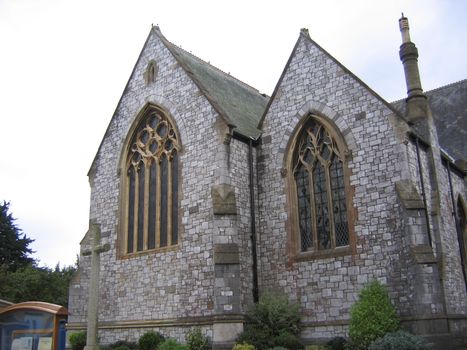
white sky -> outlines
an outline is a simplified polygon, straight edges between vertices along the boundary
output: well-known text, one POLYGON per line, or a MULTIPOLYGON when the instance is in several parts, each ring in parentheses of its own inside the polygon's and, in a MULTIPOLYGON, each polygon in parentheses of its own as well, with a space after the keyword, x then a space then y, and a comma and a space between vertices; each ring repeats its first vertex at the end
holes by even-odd
POLYGON ((90 192, 86 175, 152 24, 159 24, 163 34, 171 41, 266 93, 271 94, 298 37, 300 28, 308 28, 312 38, 389 102, 405 96, 405 84, 398 54, 400 39, 398 20, 402 11, 409 18, 412 40, 417 44, 423 87, 428 90, 467 78, 467 1, 419 0, 358 1, 342 0, 270 1, 240 0, 231 1, 81 0, 0 0, 0 200, 11 201, 11 209, 19 227, 36 241, 32 244, 41 265, 53 266, 60 261, 61 266, 73 264, 79 251, 79 242, 87 230, 90 192))

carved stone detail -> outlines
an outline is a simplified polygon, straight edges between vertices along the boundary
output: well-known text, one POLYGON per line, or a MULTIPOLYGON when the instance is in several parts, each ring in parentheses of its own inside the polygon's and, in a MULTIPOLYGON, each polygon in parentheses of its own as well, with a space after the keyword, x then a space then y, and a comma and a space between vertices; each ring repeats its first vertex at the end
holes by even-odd
POLYGON ((213 185, 211 192, 213 204, 213 210, 215 215, 237 215, 236 207, 236 203, 235 190, 233 186, 228 184, 221 184, 219 185, 213 185))

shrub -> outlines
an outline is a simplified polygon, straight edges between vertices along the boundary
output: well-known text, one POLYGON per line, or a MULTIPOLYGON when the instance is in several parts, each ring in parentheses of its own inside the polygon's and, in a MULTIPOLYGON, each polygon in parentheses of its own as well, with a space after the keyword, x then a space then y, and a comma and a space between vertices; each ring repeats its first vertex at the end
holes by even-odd
POLYGON ((71 343, 72 350, 83 350, 86 344, 86 339, 87 335, 85 331, 78 331, 80 332, 75 332, 70 334, 69 339, 70 345, 71 343))
POLYGON ((170 338, 165 340, 159 345, 158 350, 187 350, 187 347, 183 344, 180 343, 176 340, 172 338, 170 338))
POLYGON ((138 348, 136 343, 134 342, 130 342, 122 340, 121 340, 119 341, 118 341, 109 345, 108 348, 114 350, 135 350, 138 348))
POLYGON ((287 348, 292 350, 299 349, 303 349, 303 345, 300 342, 298 336, 300 332, 300 317, 298 305, 290 303, 285 296, 270 292, 262 295, 259 302, 253 305, 251 309, 247 311, 245 330, 237 339, 238 343, 244 342, 255 346, 256 350, 265 350, 278 346, 287 348))
POLYGON ((126 345, 120 345, 114 348, 111 349, 115 350, 132 350, 126 345))
POLYGON ((302 344, 297 336, 287 331, 282 331, 278 336, 274 338, 274 347, 281 347, 285 348, 289 350, 300 350, 304 348, 303 344, 302 344))
POLYGON ((208 342, 208 338, 202 334, 201 330, 199 327, 195 327, 188 332, 186 337, 186 341, 188 350, 207 350, 209 346, 208 342))
POLYGON ((386 289, 377 281, 373 281, 365 286, 361 291, 359 295, 359 300, 351 307, 350 315, 349 334, 353 344, 358 348, 367 348, 369 344, 378 338, 383 337, 386 333, 398 331, 399 325, 395 310, 391 303, 386 289))
POLYGON ((345 338, 341 337, 334 337, 326 343, 325 348, 328 350, 346 350, 347 341, 345 338))
POLYGON ((140 350, 156 350, 160 344, 164 341, 164 336, 161 334, 157 332, 157 333, 153 331, 149 331, 145 333, 139 338, 138 345, 140 350))
POLYGON ((232 349, 233 350, 255 350, 255 349, 254 345, 249 344, 244 342, 245 343, 236 343, 232 349))
POLYGON ((426 350, 431 348, 422 337, 416 336, 404 331, 396 331, 398 332, 388 333, 383 337, 376 340, 369 345, 368 350, 426 350))

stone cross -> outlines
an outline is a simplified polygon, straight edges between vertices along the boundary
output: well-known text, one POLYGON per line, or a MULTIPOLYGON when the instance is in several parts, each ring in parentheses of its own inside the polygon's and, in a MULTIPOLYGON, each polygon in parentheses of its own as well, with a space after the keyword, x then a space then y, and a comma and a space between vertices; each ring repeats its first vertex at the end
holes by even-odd
POLYGON ((110 247, 109 244, 100 245, 100 225, 95 223, 90 223, 91 243, 91 249, 83 252, 83 256, 87 256, 91 255, 91 272, 88 296, 88 308, 87 331, 87 336, 85 350, 98 350, 99 348, 97 342, 98 320, 98 307, 99 285, 100 255, 103 252, 108 251, 110 247))

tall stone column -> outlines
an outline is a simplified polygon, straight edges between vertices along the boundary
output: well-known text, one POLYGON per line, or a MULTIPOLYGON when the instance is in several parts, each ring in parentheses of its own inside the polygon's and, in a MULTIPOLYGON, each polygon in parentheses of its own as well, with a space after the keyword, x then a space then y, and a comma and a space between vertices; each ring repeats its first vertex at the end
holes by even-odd
POLYGON ((87 336, 85 350, 99 350, 97 337, 98 333, 98 309, 99 287, 100 254, 110 249, 108 244, 100 245, 100 225, 95 223, 90 223, 91 243, 91 249, 82 253, 85 256, 91 256, 91 271, 88 298, 87 323, 87 336))

